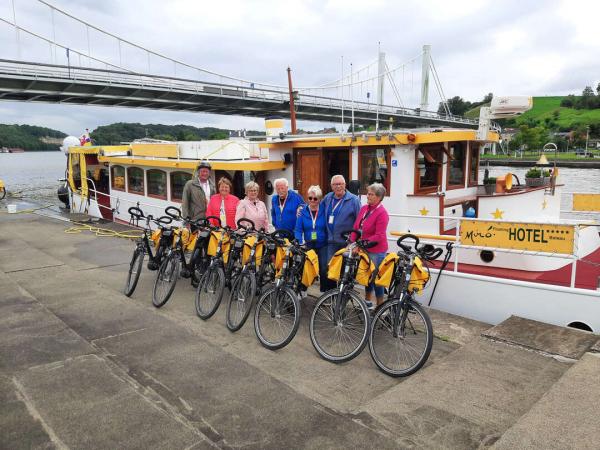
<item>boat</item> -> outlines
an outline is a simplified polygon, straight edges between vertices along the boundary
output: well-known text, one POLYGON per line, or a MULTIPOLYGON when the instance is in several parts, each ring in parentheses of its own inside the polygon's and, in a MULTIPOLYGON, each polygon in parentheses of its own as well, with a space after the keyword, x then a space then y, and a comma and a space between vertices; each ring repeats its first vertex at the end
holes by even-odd
MULTIPOLYGON (((498 143, 501 135, 491 120, 523 113, 532 106, 531 97, 494 97, 490 106, 481 108, 479 129, 435 128, 392 129, 331 134, 285 134, 282 119, 266 119, 266 136, 257 141, 243 138, 215 141, 185 142, 134 142, 119 146, 65 145, 68 156, 68 200, 71 210, 118 222, 129 223, 127 208, 138 205, 149 214, 162 215, 165 206, 180 204, 183 187, 201 159, 211 162, 214 180, 227 175, 233 182, 235 195, 243 198, 243 185, 252 179, 262 187, 261 197, 269 207, 275 179, 285 177, 303 197, 310 185, 319 185, 328 192, 330 176, 340 174, 346 178, 350 190, 363 197, 369 184, 380 181, 388 191, 383 203, 390 214, 389 235, 391 252, 398 235, 409 233, 417 235, 422 241, 451 248, 452 254, 444 264, 440 259, 431 269, 432 281, 419 298, 425 304, 437 309, 496 325, 512 315, 600 333, 600 237, 596 221, 570 220, 560 217, 562 187, 556 166, 547 182, 535 187, 522 184, 509 173, 497 179, 492 192, 487 191, 479 172, 479 158, 484 147, 498 143)), ((581 194, 574 203, 592 205, 589 211, 599 211, 597 196, 587 197, 581 194)))

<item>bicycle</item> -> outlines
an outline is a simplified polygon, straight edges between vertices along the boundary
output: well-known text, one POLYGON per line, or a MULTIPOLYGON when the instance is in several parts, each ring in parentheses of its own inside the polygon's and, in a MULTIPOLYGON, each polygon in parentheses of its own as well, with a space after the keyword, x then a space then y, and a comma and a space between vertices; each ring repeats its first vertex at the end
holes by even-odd
POLYGON ((312 313, 309 327, 311 341, 314 347, 321 357, 331 362, 338 363, 350 361, 358 355, 364 348, 368 339, 370 323, 370 315, 366 302, 353 289, 359 275, 361 279, 361 284, 368 284, 371 272, 375 269, 366 251, 377 243, 360 239, 362 232, 358 230, 352 230, 342 233, 349 245, 344 249, 338 251, 330 263, 329 273, 332 274, 332 263, 336 257, 341 259, 340 277, 338 287, 325 292, 318 300, 312 313), (350 236, 354 233, 357 237, 356 242, 350 242, 350 236), (370 275, 363 280, 365 273, 370 275))
MULTIPOLYGON (((436 260, 444 250, 428 245, 419 246, 419 238, 408 233, 398 239, 397 244, 401 249, 397 254, 389 254, 380 266, 379 279, 387 260, 393 263, 393 271, 386 301, 375 310, 369 337, 369 349, 373 360, 380 370, 393 377, 401 377, 411 375, 420 369, 426 362, 432 349, 433 337, 432 323, 426 311, 414 298, 414 294, 424 288, 429 279, 429 273, 423 261, 436 260), (414 240, 414 252, 409 245, 401 243, 408 238, 414 240)), ((377 284, 386 285, 375 280, 377 284)))
POLYGON ((228 226, 222 227, 219 217, 212 217, 219 224, 216 226, 210 225, 210 239, 207 252, 210 257, 207 267, 196 289, 195 304, 197 314, 201 319, 206 320, 213 316, 220 305, 226 286, 230 285, 229 281, 240 270, 239 261, 243 246, 246 233, 244 228, 233 231, 228 226))
POLYGON ((173 247, 169 250, 160 266, 154 285, 152 300, 154 306, 159 308, 165 305, 170 298, 180 277, 185 278, 191 278, 192 286, 197 285, 202 274, 208 263, 208 258, 206 252, 210 230, 208 226, 208 217, 195 222, 188 219, 182 219, 180 211, 177 207, 168 207, 167 210, 175 211, 176 219, 182 221, 184 226, 177 231, 173 247), (188 227, 197 229, 193 232, 189 231, 188 227), (188 251, 190 255, 189 260, 185 259, 188 251))
POLYGON ((255 311, 254 320, 255 332, 260 343, 265 347, 271 350, 276 350, 284 347, 292 341, 298 331, 301 315, 301 306, 299 294, 303 286, 309 287, 318 273, 318 259, 314 250, 306 250, 301 246, 294 242, 287 243, 275 236, 276 243, 285 249, 285 255, 274 285, 267 289, 258 300, 255 311), (306 273, 309 269, 312 273, 306 273), (316 265, 311 261, 316 261, 316 265))
POLYGON ((143 234, 137 241, 130 263, 124 290, 124 294, 129 297, 132 295, 136 288, 140 276, 143 263, 146 253, 149 257, 148 266, 148 270, 155 270, 159 267, 166 249, 170 248, 173 240, 173 234, 172 229, 164 226, 172 223, 173 219, 168 216, 163 216, 155 220, 152 215, 145 216, 142 210, 137 207, 130 207, 128 211, 131 217, 130 222, 131 225, 135 219, 136 223, 143 219, 146 219, 146 225, 143 230, 143 234), (153 233, 150 227, 150 222, 154 222, 158 228, 153 233), (155 242, 155 253, 153 253, 150 243, 151 240, 155 242))
MULTIPOLYGON (((253 221, 243 218, 237 222, 238 228, 244 228, 247 236, 244 243, 244 247, 249 248, 247 252, 246 258, 242 258, 242 268, 233 275, 229 299, 227 306, 226 317, 226 326, 230 331, 235 332, 242 328, 248 318, 258 291, 263 286, 258 286, 256 254, 262 261, 258 268, 263 268, 262 262, 266 262, 267 258, 264 254, 265 238, 269 235, 263 230, 256 231, 253 221), (244 226, 243 223, 248 223, 248 226, 244 226), (252 242, 247 241, 252 238, 252 242)), ((263 283, 266 278, 263 271, 260 282, 263 283)))

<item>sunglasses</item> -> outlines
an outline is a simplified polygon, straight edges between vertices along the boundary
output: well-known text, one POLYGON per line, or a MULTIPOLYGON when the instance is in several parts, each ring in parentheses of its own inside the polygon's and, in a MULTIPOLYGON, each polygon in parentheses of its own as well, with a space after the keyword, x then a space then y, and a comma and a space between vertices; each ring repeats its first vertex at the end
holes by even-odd
POLYGON ((316 197, 308 197, 308 200, 318 200, 318 198, 316 197))

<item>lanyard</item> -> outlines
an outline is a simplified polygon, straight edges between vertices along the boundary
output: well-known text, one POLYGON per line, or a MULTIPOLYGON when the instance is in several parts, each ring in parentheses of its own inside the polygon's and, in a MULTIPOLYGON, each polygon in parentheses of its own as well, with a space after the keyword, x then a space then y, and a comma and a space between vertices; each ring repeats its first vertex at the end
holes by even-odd
POLYGON ((278 199, 279 203, 280 215, 282 215, 288 198, 289 196, 289 192, 286 196, 282 206, 280 198, 278 199))
POLYGON ((339 199, 337 203, 334 206, 334 202, 336 199, 334 196, 331 203, 332 207, 331 211, 330 216, 333 216, 335 212, 335 211, 341 204, 343 200, 343 197, 339 199))
POLYGON ((359 224, 359 229, 362 229, 364 221, 376 210, 381 206, 381 203, 379 203, 375 208, 371 209, 367 208, 367 210, 363 216, 359 224))
POLYGON ((311 216, 312 225, 312 229, 315 230, 316 228, 316 223, 318 216, 320 205, 319 205, 316 212, 315 213, 313 217, 313 211, 309 209, 309 212, 311 216))

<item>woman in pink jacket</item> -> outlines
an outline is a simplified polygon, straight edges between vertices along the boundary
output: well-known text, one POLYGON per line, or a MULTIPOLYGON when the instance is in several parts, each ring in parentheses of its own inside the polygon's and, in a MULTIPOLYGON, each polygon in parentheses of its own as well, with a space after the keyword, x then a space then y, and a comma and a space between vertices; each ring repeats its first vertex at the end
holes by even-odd
MULTIPOLYGON (((368 253, 377 270, 380 264, 384 258, 388 249, 387 234, 387 228, 389 221, 389 216, 382 202, 387 190, 381 183, 374 183, 367 187, 367 204, 360 209, 353 227, 362 231, 361 239, 378 243, 375 246, 370 248, 368 253)), ((368 306, 376 306, 384 302, 384 288, 371 283, 366 288, 366 298, 368 306), (373 290, 375 294, 376 305, 372 305, 373 297, 373 290)))
MULTIPOLYGON (((236 211, 240 200, 235 196, 230 193, 233 186, 230 180, 225 177, 221 177, 218 182, 218 189, 219 193, 212 196, 207 206, 206 216, 215 216, 220 218, 222 226, 228 225, 234 230, 237 226, 235 220, 236 211)), ((212 220, 213 224, 216 224, 216 221, 212 220)))
POLYGON ((246 197, 240 201, 237 207, 235 218, 236 223, 241 218, 245 218, 251 220, 254 224, 256 229, 258 230, 262 229, 267 230, 269 229, 269 216, 265 203, 258 199, 259 186, 256 182, 251 181, 245 185, 246 197))

